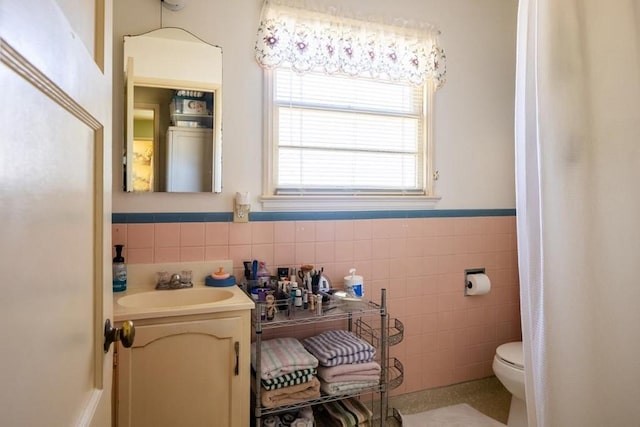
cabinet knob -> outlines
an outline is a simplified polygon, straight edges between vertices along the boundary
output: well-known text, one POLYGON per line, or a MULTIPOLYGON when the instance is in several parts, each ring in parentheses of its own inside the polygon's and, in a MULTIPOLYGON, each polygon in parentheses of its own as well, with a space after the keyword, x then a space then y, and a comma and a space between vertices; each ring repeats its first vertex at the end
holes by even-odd
POLYGON ((135 338, 135 327, 132 321, 124 321, 121 328, 113 328, 110 319, 105 320, 104 337, 105 337, 104 344, 104 351, 106 354, 109 350, 111 343, 118 341, 120 341, 125 348, 131 347, 135 338))

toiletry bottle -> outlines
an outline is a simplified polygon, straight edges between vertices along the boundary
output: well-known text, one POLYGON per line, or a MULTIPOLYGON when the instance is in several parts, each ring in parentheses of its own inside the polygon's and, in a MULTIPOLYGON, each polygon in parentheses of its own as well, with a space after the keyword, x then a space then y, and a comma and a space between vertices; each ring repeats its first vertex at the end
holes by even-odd
POLYGON ((112 280, 113 288, 113 292, 119 292, 126 291, 127 287, 127 270, 124 257, 122 255, 122 250, 125 245, 118 244, 120 245, 115 245, 116 255, 113 259, 112 272, 113 275, 112 280))
POLYGON ((297 283, 295 271, 295 268, 293 268, 289 277, 290 285, 290 287, 297 287, 297 283))
POLYGON ((315 312, 316 295, 311 294, 311 295, 308 296, 308 308, 310 312, 315 312))
POLYGON ((294 306, 297 308, 301 308, 303 304, 302 301, 302 289, 298 288, 295 288, 295 293, 294 306))
POLYGON ((266 264, 263 262, 259 262, 259 267, 256 274, 256 279, 259 287, 267 286, 269 285, 270 273, 268 269, 266 268, 266 264))
POLYGON ((293 311, 293 310, 295 306, 296 296, 298 289, 297 284, 294 282, 291 283, 290 292, 290 297, 289 302, 290 308, 290 312, 293 311))

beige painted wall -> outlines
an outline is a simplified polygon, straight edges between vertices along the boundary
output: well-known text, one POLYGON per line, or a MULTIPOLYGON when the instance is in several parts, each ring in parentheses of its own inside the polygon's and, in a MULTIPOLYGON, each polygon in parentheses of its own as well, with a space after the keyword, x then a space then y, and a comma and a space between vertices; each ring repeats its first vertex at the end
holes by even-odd
MULTIPOLYGON (((346 9, 365 15, 420 19, 437 25, 442 31, 440 42, 447 52, 448 64, 447 83, 436 95, 435 118, 435 167, 441 175, 436 184, 436 193, 443 197, 436 209, 481 209, 515 208, 513 120, 515 60, 516 0, 399 0, 392 2, 380 0, 316 0, 320 4, 339 4, 346 9)), ((114 181, 113 212, 231 212, 232 198, 236 191, 250 191, 254 199, 252 211, 262 210, 257 198, 261 191, 262 169, 262 72, 252 57, 262 0, 189 0, 183 11, 171 12, 161 6, 160 0, 114 0, 114 101, 113 106, 114 128, 114 153, 121 152, 123 133, 122 120, 123 114, 122 35, 137 34, 164 26, 182 27, 207 41, 223 47, 223 193, 215 194, 122 194, 122 168, 119 155, 114 155, 114 181)))

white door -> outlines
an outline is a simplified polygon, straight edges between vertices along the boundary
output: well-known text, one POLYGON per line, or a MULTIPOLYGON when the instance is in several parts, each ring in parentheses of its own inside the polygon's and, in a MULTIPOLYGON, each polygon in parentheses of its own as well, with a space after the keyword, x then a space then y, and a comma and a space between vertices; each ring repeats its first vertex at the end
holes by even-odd
POLYGON ((64 0, 0 0, 0 160, 0 324, 2 328, 0 351, 0 424, 8 426, 35 426, 110 425, 111 355, 102 351, 104 319, 111 316, 110 227, 111 203, 111 0, 76 1, 64 0))
POLYGON ((212 163, 213 155, 212 151, 213 131, 209 129, 195 129, 175 127, 171 126, 167 133, 167 178, 166 189, 170 192, 210 192, 212 183, 212 163))

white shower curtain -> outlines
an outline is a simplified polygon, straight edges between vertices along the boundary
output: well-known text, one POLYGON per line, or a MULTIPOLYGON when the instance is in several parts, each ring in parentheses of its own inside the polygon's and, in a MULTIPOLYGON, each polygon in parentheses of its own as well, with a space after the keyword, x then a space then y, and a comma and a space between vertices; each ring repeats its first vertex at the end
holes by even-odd
POLYGON ((518 20, 516 114, 517 222, 527 401, 530 426, 587 427, 640 427, 640 0, 520 0, 518 20))

